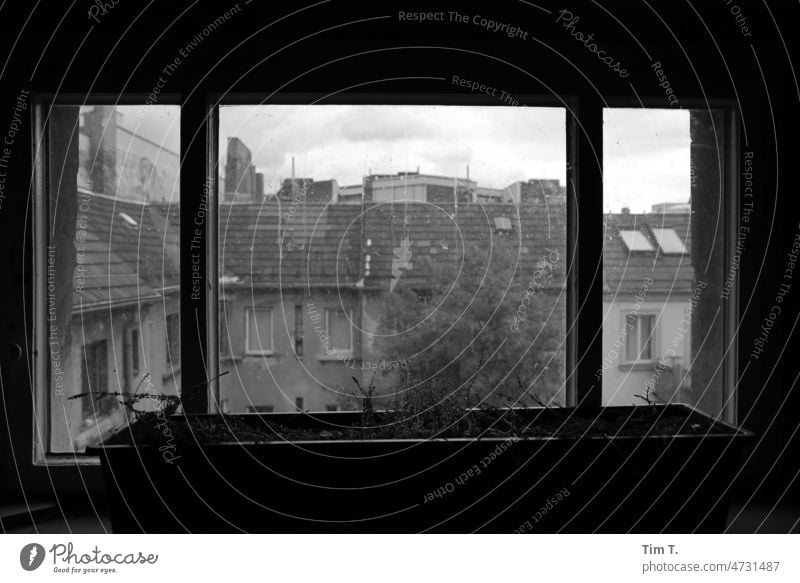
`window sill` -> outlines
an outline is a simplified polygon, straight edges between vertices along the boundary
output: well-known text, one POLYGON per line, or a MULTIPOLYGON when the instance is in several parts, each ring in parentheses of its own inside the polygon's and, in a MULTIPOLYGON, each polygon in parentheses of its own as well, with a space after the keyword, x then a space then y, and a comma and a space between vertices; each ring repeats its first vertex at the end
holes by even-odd
POLYGON ((657 361, 648 361, 644 362, 626 363, 618 365, 618 370, 629 371, 652 371, 656 369, 657 365, 657 361))
POLYGON ((351 351, 340 351, 342 352, 325 353, 317 355, 317 360, 324 362, 337 361, 342 361, 346 360, 349 361, 354 360, 354 353, 351 351))

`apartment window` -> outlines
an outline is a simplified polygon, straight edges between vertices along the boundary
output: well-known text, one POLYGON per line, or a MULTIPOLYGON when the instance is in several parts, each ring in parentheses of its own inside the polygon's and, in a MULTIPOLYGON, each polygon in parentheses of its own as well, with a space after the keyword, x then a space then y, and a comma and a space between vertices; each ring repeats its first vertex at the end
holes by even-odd
POLYGON ((655 329, 655 316, 649 314, 645 315, 629 314, 626 317, 626 338, 625 361, 629 363, 651 362, 654 358, 654 352, 653 348, 655 329))
POLYGON ((140 366, 140 333, 138 327, 127 327, 123 333, 123 363, 124 385, 125 391, 130 392, 136 389, 139 382, 140 366))
POLYGON ((147 374, 147 390, 172 395, 180 390, 180 377, 170 376, 180 355, 178 316, 181 300, 180 273, 180 107, 172 105, 111 104, 90 98, 37 102, 37 149, 42 163, 36 179, 41 196, 37 198, 36 217, 40 243, 36 250, 37 272, 44 274, 36 283, 38 378, 50 379, 36 384, 50 389, 40 391, 39 427, 47 427, 47 434, 37 433, 36 461, 47 461, 49 455, 80 453, 89 444, 112 432, 124 419, 117 412, 116 398, 70 399, 87 390, 106 392, 135 391, 147 374), (169 317, 168 331, 154 334, 141 331, 162 330, 169 317), (102 423, 88 427, 86 423, 102 416, 102 423))
MULTIPOLYGON (((180 362, 180 315, 176 313, 166 315, 165 324, 166 334, 165 343, 168 367, 171 369, 179 366, 180 362)), ((170 373, 169 369, 167 372, 170 373)))
POLYGON ((293 335, 295 355, 298 357, 302 357, 304 352, 304 322, 303 305, 296 305, 294 312, 294 335, 293 335))
POLYGON ((352 351, 353 343, 353 331, 351 321, 351 314, 340 309, 326 309, 326 324, 327 334, 330 339, 330 352, 348 352, 352 351))
POLYGON ((273 316, 272 309, 268 308, 247 308, 246 313, 246 341, 247 353, 253 355, 269 355, 273 353, 273 316))
POLYGON ((218 345, 220 355, 226 356, 231 354, 230 337, 231 331, 229 328, 230 314, 229 312, 232 308, 232 302, 228 300, 220 300, 219 305, 218 345))
POLYGON ((83 347, 82 387, 83 399, 83 425, 93 425, 97 423, 98 419, 106 416, 116 408, 117 402, 114 397, 101 394, 109 392, 108 373, 109 368, 107 342, 104 340, 91 343, 83 347))

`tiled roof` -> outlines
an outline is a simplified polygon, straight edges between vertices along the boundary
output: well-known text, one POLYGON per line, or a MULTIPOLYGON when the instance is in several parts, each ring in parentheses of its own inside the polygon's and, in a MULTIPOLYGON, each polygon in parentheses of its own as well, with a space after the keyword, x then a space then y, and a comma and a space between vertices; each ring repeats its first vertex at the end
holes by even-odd
MULTIPOLYGON (((85 231, 86 247, 82 258, 86 266, 86 277, 80 294, 73 294, 73 309, 102 303, 125 303, 155 298, 165 288, 177 286, 179 282, 179 207, 165 203, 145 204, 102 196, 81 191, 81 195, 89 196, 80 213, 87 215, 84 230, 79 222, 76 238, 80 243, 85 231)), ((76 289, 80 274, 76 269, 73 280, 76 289)))
POLYGON ((243 285, 294 286, 312 285, 343 286, 355 285, 361 278, 361 250, 360 245, 362 224, 360 206, 313 203, 293 206, 289 204, 272 201, 264 203, 240 204, 222 204, 220 210, 220 259, 227 275, 235 275, 243 285))
MULTIPOLYGON (((517 242, 521 230, 520 255, 520 270, 533 271, 547 248, 555 250, 561 258, 565 257, 565 215, 563 207, 524 207, 517 217, 517 208, 511 204, 491 204, 435 205, 424 203, 368 203, 364 205, 330 205, 310 203, 294 208, 270 202, 262 204, 223 204, 220 210, 221 259, 227 272, 237 275, 241 284, 299 286, 363 285, 367 288, 389 290, 396 250, 406 235, 410 242, 412 267, 406 272, 406 280, 422 284, 431 275, 431 266, 444 260, 460 260, 465 245, 476 243, 488 246, 495 236, 511 237, 517 242), (497 234, 493 220, 500 217, 511 219, 512 233, 497 234)), ((563 279, 564 271, 560 267, 553 280, 563 279)))
POLYGON ((646 278, 652 279, 653 283, 649 285, 648 293, 663 293, 680 294, 691 293, 694 273, 691 262, 690 214, 657 214, 606 214, 605 221, 604 264, 605 294, 613 296, 617 294, 629 295, 639 293, 646 278), (688 250, 686 254, 665 253, 660 249, 652 229, 673 228, 688 250), (623 242, 619 234, 620 229, 639 229, 651 244, 654 251, 630 251, 623 242))
MULTIPOLYGON (((515 206, 511 203, 483 204, 432 204, 417 202, 370 203, 363 205, 311 203, 295 205, 274 200, 259 203, 220 203, 220 257, 225 285, 268 287, 353 287, 389 291, 395 274, 402 268, 405 283, 424 286, 442 261, 461 261, 465 248, 475 244, 488 249, 498 237, 510 240, 512 252, 519 254, 519 274, 534 273, 543 259, 552 260, 554 251, 560 259, 550 270, 549 286, 563 287, 566 274, 566 215, 564 201, 515 206), (510 219, 511 231, 498 230, 497 218, 510 219), (403 266, 403 253, 410 250, 407 260, 403 266)), ((86 251, 87 277, 82 296, 83 303, 126 302, 152 297, 179 283, 179 207, 164 203, 146 204, 93 195, 89 204, 86 251), (125 213, 136 225, 119 214, 125 213)), ((650 292, 690 293, 693 275, 689 254, 665 254, 660 251, 631 253, 619 237, 619 228, 640 228, 657 249, 651 228, 674 228, 690 252, 689 214, 610 214, 605 216, 604 278, 606 294, 636 294, 646 277, 654 279, 650 292)))
POLYGON ((510 248, 519 254, 518 274, 532 274, 537 268, 537 263, 550 256, 548 249, 556 252, 561 261, 553 270, 549 285, 561 287, 565 273, 566 215, 564 205, 533 205, 518 209, 514 204, 452 204, 404 203, 372 204, 365 212, 367 237, 372 240, 367 250, 371 258, 370 273, 367 282, 379 287, 388 289, 392 274, 392 259, 397 257, 395 251, 404 235, 408 235, 411 246, 411 268, 405 275, 407 281, 422 285, 433 275, 431 271, 444 260, 460 261, 466 247, 475 243, 488 250, 498 238, 510 239, 510 248), (512 226, 511 232, 496 231, 495 218, 508 218, 512 226))

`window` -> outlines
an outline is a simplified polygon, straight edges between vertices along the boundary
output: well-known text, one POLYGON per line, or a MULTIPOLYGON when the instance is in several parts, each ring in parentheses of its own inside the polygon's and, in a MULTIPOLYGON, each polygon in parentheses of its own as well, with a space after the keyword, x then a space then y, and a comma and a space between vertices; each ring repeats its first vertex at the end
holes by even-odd
POLYGON ((279 363, 265 376, 260 359, 219 360, 219 373, 229 372, 219 384, 220 398, 229 400, 231 413, 246 411, 255 395, 275 401, 302 399, 321 409, 332 397, 358 400, 359 388, 372 380, 376 386, 375 407, 391 407, 400 381, 472 387, 470 395, 499 406, 526 393, 545 402, 567 404, 566 346, 567 326, 567 109, 543 106, 513 107, 493 103, 485 106, 395 105, 220 105, 217 166, 224 170, 217 209, 219 296, 251 308, 246 312, 248 354, 272 354, 279 363), (269 304, 273 312, 256 309, 269 304))
POLYGON ((88 105, 81 101, 39 102, 38 148, 44 161, 36 180, 42 196, 37 200, 37 224, 44 243, 37 251, 37 270, 44 275, 37 283, 37 331, 38 353, 45 356, 38 364, 37 374, 47 377, 52 390, 40 392, 39 427, 49 428, 37 445, 37 460, 45 462, 50 455, 79 453, 125 421, 116 398, 70 399, 88 390, 111 393, 136 390, 175 395, 181 387, 175 365, 179 362, 180 256, 179 141, 180 107, 169 105, 117 105, 96 102, 88 105))
POLYGON ((686 246, 674 228, 651 228, 654 236, 662 252, 666 254, 683 254, 687 253, 686 246))
POLYGON ((118 406, 115 397, 101 395, 108 391, 108 357, 107 342, 103 340, 83 346, 82 394, 86 395, 82 398, 83 408, 83 424, 87 426, 94 425, 102 418, 110 414, 118 406))
MULTIPOLYGON (((559 107, 224 105, 218 109, 222 196, 216 202, 218 269, 217 337, 203 338, 219 354, 269 355, 281 364, 265 379, 262 359, 223 358, 215 372, 228 373, 216 388, 231 413, 245 412, 252 400, 306 399, 322 407, 332 390, 347 400, 376 373, 376 407, 392 404, 401 362, 408 382, 426 379, 461 387, 468 378, 487 403, 501 405, 526 393, 544 402, 573 405, 568 395, 567 335, 569 256, 567 252, 567 128, 574 121, 559 107), (275 157, 262 155, 264 132, 270 132, 275 157), (395 132, 395 127, 414 127, 413 140, 395 132), (297 126, 309 134, 297 152, 297 126), (314 379, 313 388, 294 383, 300 376, 314 379), (295 359, 306 353, 324 358, 295 359)), ((648 380, 638 366, 624 370, 606 363, 652 363, 660 395, 719 414, 730 400, 712 363, 724 361, 721 325, 709 315, 720 305, 705 289, 721 289, 725 229, 702 230, 701 225, 719 221, 708 201, 724 199, 728 139, 727 110, 699 110, 605 109, 604 204, 603 355, 596 379, 602 380, 604 404, 635 404, 648 380), (663 151, 676 157, 661 166, 653 163, 663 151)), ((107 340, 107 390, 133 390, 145 376, 155 382, 148 390, 180 393, 180 258, 188 249, 180 247, 176 132, 177 107, 157 111, 164 136, 140 140, 126 121, 144 107, 64 106, 47 122, 51 159, 69 162, 69 182, 48 179, 45 212, 52 252, 43 249, 41 261, 57 292, 50 298, 46 280, 40 289, 43 313, 55 312, 59 329, 69 324, 76 347, 107 340), (76 119, 83 121, 76 149, 65 142, 76 119), (135 167, 121 154, 127 146, 139 152, 135 167), (74 208, 57 205, 69 189, 74 208), (137 306, 133 322, 120 318, 133 305, 137 306), (65 258, 72 244, 78 256, 73 266, 65 258)), ((82 422, 82 411, 69 411, 68 396, 78 390, 75 386, 50 400, 50 452, 81 451, 71 438, 73 418, 82 422)), ((47 346, 52 385, 79 371, 78 350, 67 350, 61 335, 47 346)))
POLYGON ((219 300, 219 315, 218 338, 219 352, 221 356, 226 356, 231 355, 230 337, 231 331, 229 328, 229 320, 230 316, 229 311, 232 307, 232 303, 228 300, 219 300))
POLYGON ((294 313, 294 346, 295 354, 298 358, 303 356, 304 326, 303 305, 296 305, 294 313))
POLYGON ((268 308, 247 308, 246 335, 246 339, 247 353, 254 355, 269 355, 273 353, 273 331, 272 310, 268 308))
POLYGON ((731 174, 727 158, 733 134, 730 110, 612 108, 604 109, 604 191, 605 223, 603 315, 603 359, 595 377, 602 380, 603 404, 645 405, 649 402, 677 402, 689 404, 712 415, 734 420, 734 402, 724 378, 735 378, 734 360, 724 348, 726 319, 722 295, 716 290, 723 290, 726 240, 729 218, 725 210, 731 190, 728 181, 731 174))
POLYGON ((626 316, 626 342, 625 359, 627 363, 648 362, 652 362, 654 353, 653 347, 655 323, 655 315, 640 315, 630 314, 626 316))
POLYGON ((129 327, 124 331, 123 342, 124 391, 131 392, 138 388, 140 370, 139 365, 140 336, 138 327, 129 327))
POLYGON ((629 251, 633 252, 642 251, 644 252, 655 251, 653 246, 641 229, 620 229, 619 233, 622 240, 629 251))
POLYGON ((165 344, 168 367, 167 374, 172 374, 172 369, 179 366, 180 362, 180 315, 176 313, 167 315, 165 323, 166 331, 165 344))
POLYGON ((327 334, 330 339, 330 352, 348 352, 352 351, 352 336, 351 315, 340 309, 326 309, 326 326, 327 334))

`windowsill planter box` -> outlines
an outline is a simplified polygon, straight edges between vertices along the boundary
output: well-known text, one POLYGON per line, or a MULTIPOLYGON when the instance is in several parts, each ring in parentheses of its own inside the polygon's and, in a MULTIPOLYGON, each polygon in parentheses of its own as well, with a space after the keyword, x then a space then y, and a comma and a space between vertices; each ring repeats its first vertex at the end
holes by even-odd
MULTIPOLYGON (((340 440, 335 439, 254 441, 216 443, 130 444, 130 432, 125 430, 86 453, 100 457, 110 500, 113 532, 501 532, 718 532, 724 530, 728 507, 727 491, 738 470, 742 445, 752 434, 716 421, 681 404, 655 407, 514 410, 519 419, 539 419, 563 425, 558 437, 340 440), (648 434, 635 420, 643 415, 668 414, 682 420, 670 434, 648 434), (583 435, 587 427, 618 427, 620 418, 626 420, 627 435, 594 430, 593 435, 583 435)), ((360 412, 239 414, 228 418, 256 427, 269 423, 291 428, 325 431, 335 426, 359 425, 360 412)), ((174 417, 175 423, 187 423, 184 417, 174 417)))

